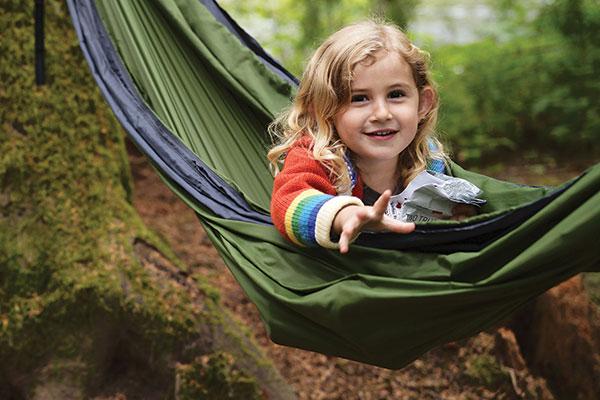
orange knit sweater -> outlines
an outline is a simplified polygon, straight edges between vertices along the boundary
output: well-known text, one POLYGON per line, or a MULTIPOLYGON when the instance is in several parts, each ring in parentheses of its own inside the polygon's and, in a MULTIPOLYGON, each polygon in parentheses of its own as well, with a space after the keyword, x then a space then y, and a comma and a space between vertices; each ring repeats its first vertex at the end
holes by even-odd
MULTIPOLYGON (((331 228, 335 217, 341 208, 352 204, 363 205, 361 199, 363 195, 362 184, 358 175, 352 189, 352 195, 338 195, 325 167, 313 158, 311 151, 312 141, 307 137, 298 141, 287 153, 282 171, 275 178, 271 202, 271 214, 274 224, 284 237, 297 244, 304 246, 314 246, 318 245, 329 248, 339 248, 338 244, 331 240, 331 228)), ((350 173, 356 175, 352 169, 350 173)))

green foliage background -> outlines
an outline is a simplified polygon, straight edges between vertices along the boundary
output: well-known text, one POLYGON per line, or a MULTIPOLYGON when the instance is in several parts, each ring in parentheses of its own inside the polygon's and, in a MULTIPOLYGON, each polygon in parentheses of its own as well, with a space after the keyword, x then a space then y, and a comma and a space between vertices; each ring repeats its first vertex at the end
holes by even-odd
POLYGON ((351 22, 369 17, 393 19, 399 26, 406 27, 413 16, 419 0, 321 0, 317 1, 303 0, 278 0, 274 1, 252 0, 222 0, 218 2, 239 22, 255 36, 261 44, 266 46, 291 72, 298 76, 302 73, 304 63, 321 41, 334 31, 351 22))
MULTIPOLYGON (((522 159, 536 159, 541 154, 557 159, 567 160, 571 157, 589 162, 597 161, 600 153, 600 79, 598 75, 600 64, 600 3, 586 0, 556 0, 539 9, 539 14, 528 25, 520 24, 520 34, 504 35, 504 39, 491 36, 473 44, 444 46, 433 50, 434 70, 438 78, 442 100, 440 128, 452 144, 459 160, 479 164, 494 161, 510 160, 513 153, 522 159)), ((509 24, 507 28, 514 32, 515 28, 509 24)))

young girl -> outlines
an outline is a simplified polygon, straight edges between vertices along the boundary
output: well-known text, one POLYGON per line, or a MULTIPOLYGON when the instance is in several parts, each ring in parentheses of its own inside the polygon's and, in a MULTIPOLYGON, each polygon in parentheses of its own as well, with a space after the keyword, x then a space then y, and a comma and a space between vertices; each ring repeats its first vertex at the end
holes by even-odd
POLYGON ((399 29, 392 25, 369 21, 348 26, 333 34, 318 48, 308 64, 291 108, 271 125, 270 130, 277 142, 267 155, 276 173, 271 204, 271 213, 274 224, 286 238, 300 245, 318 245, 347 252, 350 244, 362 230, 411 233, 416 225, 396 220, 385 214, 392 193, 400 192, 418 174, 427 168, 443 173, 445 156, 441 145, 433 136, 437 117, 438 97, 427 68, 427 54, 415 47, 399 29), (283 159, 285 164, 280 172, 279 165, 283 159))

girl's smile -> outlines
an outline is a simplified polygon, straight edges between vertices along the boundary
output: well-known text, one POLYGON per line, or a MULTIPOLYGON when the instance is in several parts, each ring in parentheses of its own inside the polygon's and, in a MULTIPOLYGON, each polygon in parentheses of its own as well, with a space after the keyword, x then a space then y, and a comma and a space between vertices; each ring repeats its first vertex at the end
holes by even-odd
POLYGON ((376 130, 368 132, 365 132, 366 135, 371 136, 375 139, 382 140, 388 140, 392 138, 398 131, 399 130, 389 129, 382 129, 380 130, 376 130))
POLYGON ((384 174, 388 171, 396 171, 399 154, 406 149, 415 138, 419 121, 432 108, 433 90, 428 87, 423 88, 420 93, 416 86, 410 65, 396 52, 380 51, 376 55, 373 63, 360 63, 354 68, 350 103, 344 106, 334 119, 335 128, 342 142, 352 151, 356 164, 365 178, 375 174, 384 174))

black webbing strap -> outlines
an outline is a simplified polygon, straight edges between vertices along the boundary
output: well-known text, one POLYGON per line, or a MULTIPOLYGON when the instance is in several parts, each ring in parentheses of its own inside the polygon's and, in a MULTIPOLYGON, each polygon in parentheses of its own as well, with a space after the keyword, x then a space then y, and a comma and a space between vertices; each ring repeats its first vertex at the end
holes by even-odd
POLYGON ((45 84, 45 72, 44 67, 45 63, 44 58, 45 47, 44 24, 44 0, 36 0, 35 3, 34 13, 35 23, 35 76, 37 85, 41 85, 45 84))

